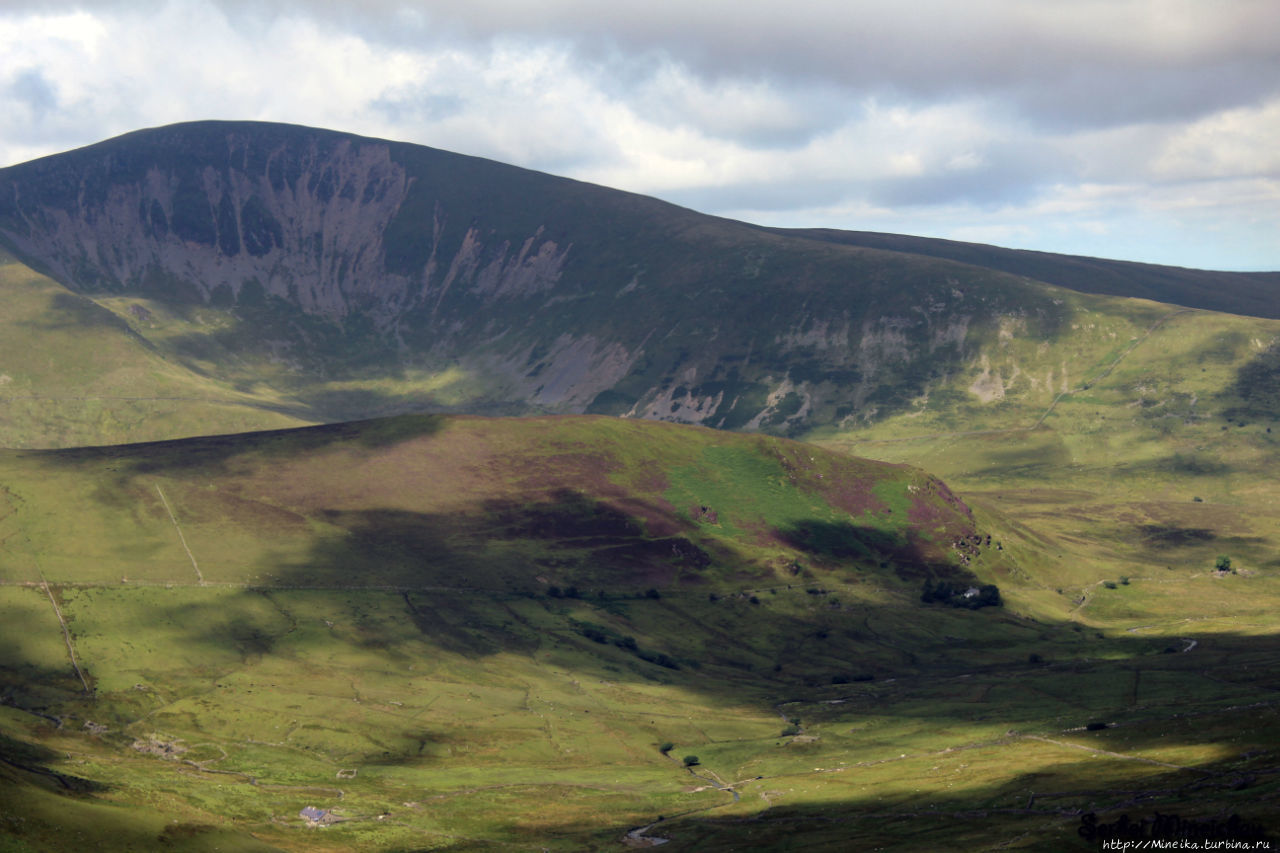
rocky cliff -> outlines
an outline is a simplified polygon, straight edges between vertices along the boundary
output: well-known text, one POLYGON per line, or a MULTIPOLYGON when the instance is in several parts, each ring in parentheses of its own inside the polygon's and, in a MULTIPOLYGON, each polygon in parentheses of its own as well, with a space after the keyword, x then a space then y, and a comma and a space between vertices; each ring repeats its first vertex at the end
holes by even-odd
POLYGON ((949 262, 770 233, 645 198, 433 149, 283 125, 205 122, 138 132, 90 147, 0 171, 0 241, 31 265, 91 298, 133 296, 173 306, 203 305, 226 312, 239 332, 229 343, 241 362, 287 356, 301 382, 334 378, 358 368, 388 375, 411 368, 461 365, 490 402, 513 411, 590 411, 780 432, 899 408, 939 377, 967 368, 1003 318, 1017 312, 1026 335, 1050 335, 1064 319, 1054 301, 1012 276, 949 262))

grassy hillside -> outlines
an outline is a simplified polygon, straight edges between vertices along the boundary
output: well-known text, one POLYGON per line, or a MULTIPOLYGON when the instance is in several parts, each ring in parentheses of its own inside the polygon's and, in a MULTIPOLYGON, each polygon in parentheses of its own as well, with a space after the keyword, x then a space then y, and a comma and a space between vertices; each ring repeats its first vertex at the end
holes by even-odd
POLYGON ((1054 346, 1076 322, 1072 311, 1088 303, 1029 277, 1080 289, 1177 301, 1184 295, 1214 296, 1213 307, 1272 315, 1271 278, 1222 273, 1172 272, 1045 255, 1021 267, 996 250, 949 256, 931 242, 892 241, 883 248, 849 245, 845 235, 778 232, 703 215, 652 199, 434 149, 299 127, 248 122, 201 122, 148 130, 0 171, 0 242, 35 268, 103 305, 172 359, 241 389, 264 383, 302 404, 309 420, 336 421, 421 410, 494 414, 597 413, 696 423, 718 428, 792 434, 838 422, 861 422, 901 413, 923 392, 988 356, 1001 335, 1054 346))
MULTIPOLYGON (((306 424, 307 420, 288 414, 301 407, 258 384, 239 390, 179 361, 131 330, 127 322, 88 298, 76 294, 8 257, 0 254, 0 290, 4 300, 0 328, 0 447, 42 447, 110 443, 306 424)), ((140 307, 131 302, 120 310, 137 321, 146 314, 129 315, 140 307)))
POLYGON ((1036 571, 1046 589, 1063 588, 1063 605, 1091 592, 1100 581, 1122 575, 1164 580, 1175 574, 1209 570, 1220 553, 1230 554, 1237 565, 1266 572, 1277 568, 1274 552, 1280 540, 1276 456, 1280 417, 1274 385, 1276 345, 1280 329, 1275 321, 1183 310, 1134 300, 1114 300, 1095 311, 1077 311, 1071 334, 1056 346, 1034 349, 1010 337, 999 354, 917 400, 914 412, 860 430, 816 432, 815 440, 859 454, 920 465, 946 478, 973 506, 1025 524, 1045 546, 1036 571))
POLYGON ((1196 600, 1195 622, 1151 622, 1152 584, 1136 579, 1072 617, 1044 596, 1034 563, 1043 550, 1006 517, 979 509, 976 519, 939 483, 916 469, 864 462, 781 439, 603 418, 498 420, 417 417, 141 446, 0 454, 3 632, 0 720, 0 836, 12 850, 64 849, 89 836, 103 849, 435 849, 615 849, 632 829, 669 839, 671 849, 842 849, 851 842, 893 849, 1072 846, 1082 809, 1274 819, 1273 629, 1271 574, 1172 573, 1161 582, 1166 601, 1196 600), (924 580, 998 585, 1006 604, 975 610, 919 601, 924 580), (333 809, 334 826, 311 829, 299 815, 304 806, 333 809))
POLYGON ((0 849, 215 850, 611 849, 668 839, 670 849, 1098 849, 1076 832, 1091 812, 1101 824, 1175 814, 1208 835, 1230 815, 1277 833, 1280 519, 1280 335, 1268 278, 1148 267, 880 235, 775 232, 715 219, 643 198, 429 149, 276 125, 205 123, 146 132, 0 172, 1 239, 53 278, 0 258, 0 447, 0 463, 0 849), (417 416, 333 423, 403 411, 527 414, 588 411, 632 418, 417 416), (323 829, 299 816, 305 806, 332 810, 323 829), (686 420, 752 435, 658 424, 686 420))

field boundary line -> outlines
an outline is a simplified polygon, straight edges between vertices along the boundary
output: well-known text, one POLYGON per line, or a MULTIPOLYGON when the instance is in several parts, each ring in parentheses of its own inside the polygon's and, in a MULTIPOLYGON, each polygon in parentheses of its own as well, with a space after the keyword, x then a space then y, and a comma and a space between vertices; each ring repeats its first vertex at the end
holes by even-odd
POLYGON ((184 535, 173 511, 158 482, 155 487, 170 518, 176 530, 181 543, 192 565, 200 585, 204 587, 205 581, 196 560, 185 539, 184 535))
POLYGON ((1159 766, 1176 770, 1208 775, 1195 768, 1166 762, 1140 756, 1130 755, 1080 744, 1076 744, 1036 735, 1022 735, 1026 739, 1038 741, 1058 746, 1090 752, 1095 754, 1159 766))
POLYGON ((82 683, 86 695, 93 692, 77 660, 69 629, 47 581, 38 560, 33 553, 32 560, 41 578, 41 586, 52 605, 60 625, 71 664, 82 683))

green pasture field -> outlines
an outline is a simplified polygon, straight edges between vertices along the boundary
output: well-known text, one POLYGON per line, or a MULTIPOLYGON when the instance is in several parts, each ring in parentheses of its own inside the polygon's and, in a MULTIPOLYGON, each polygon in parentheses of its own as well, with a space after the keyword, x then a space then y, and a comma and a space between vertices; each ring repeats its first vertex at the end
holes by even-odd
POLYGON ((289 414, 290 402, 262 385, 249 392, 192 369, 190 365, 163 354, 131 330, 125 319, 5 256, 0 256, 0 289, 4 291, 5 305, 0 329, 0 447, 57 447, 295 426, 312 421, 289 414))
MULTIPOLYGON (((964 492, 976 515, 954 509, 921 471, 858 461, 783 440, 610 419, 403 418, 362 424, 135 447, 4 454, 0 601, 10 625, 0 646, 0 841, 9 849, 161 850, 619 849, 657 836, 672 850, 809 849, 1093 849, 1076 835, 1083 814, 1209 818, 1234 813, 1272 827, 1277 819, 1275 582, 1256 550, 1235 549, 1242 571, 1219 576, 1209 564, 1142 562, 1123 516, 1087 476, 1055 491, 1029 481, 964 492), (925 566, 999 584, 1005 606, 972 611, 919 602, 925 566), (953 538, 984 536, 967 567, 958 564, 953 538), (298 814, 305 805, 333 810, 334 824, 310 827, 298 814), (1103 512, 1120 524, 1111 536, 1088 537, 1103 512)), ((1193 509, 1215 512, 1214 537, 1238 523, 1250 537, 1264 521, 1234 522, 1207 490, 1193 509)), ((1223 541, 1186 534, 1189 547, 1205 558, 1223 541)))

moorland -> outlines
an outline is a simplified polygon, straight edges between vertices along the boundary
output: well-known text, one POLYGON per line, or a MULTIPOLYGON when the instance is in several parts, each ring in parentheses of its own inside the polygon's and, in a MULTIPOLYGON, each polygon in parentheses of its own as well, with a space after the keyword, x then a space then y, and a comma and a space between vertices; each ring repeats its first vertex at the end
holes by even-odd
POLYGON ((668 849, 1097 849, 1079 829, 1172 814, 1205 834, 1227 825, 1241 839, 1280 831, 1277 460, 1280 420, 1278 274, 1212 273, 851 232, 777 232, 473 158, 305 128, 205 122, 144 132, 0 172, 0 446, 0 849, 326 850, 619 849, 665 842, 668 849))

